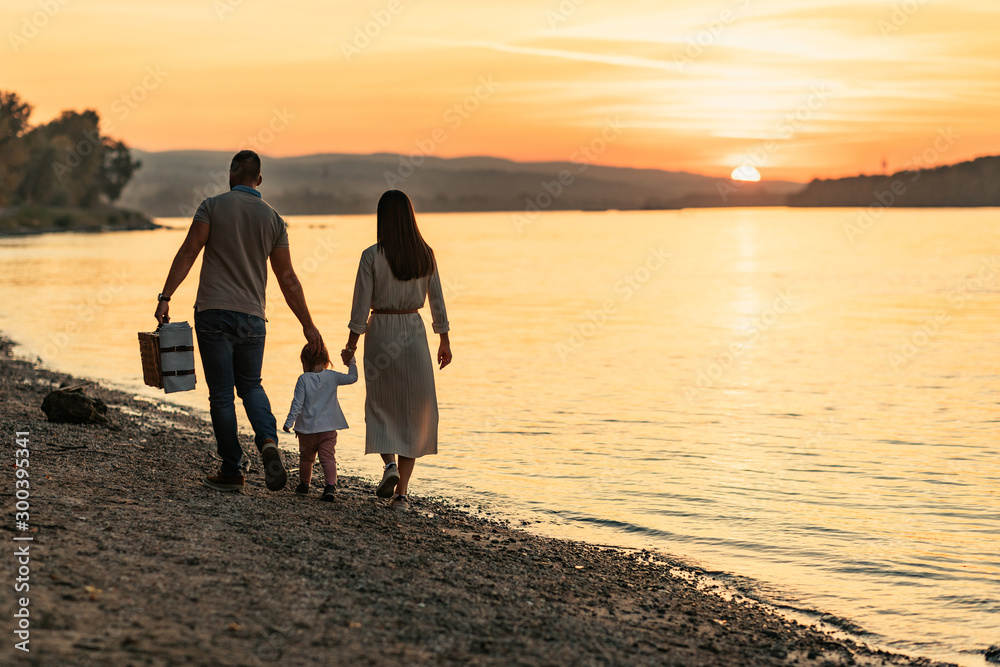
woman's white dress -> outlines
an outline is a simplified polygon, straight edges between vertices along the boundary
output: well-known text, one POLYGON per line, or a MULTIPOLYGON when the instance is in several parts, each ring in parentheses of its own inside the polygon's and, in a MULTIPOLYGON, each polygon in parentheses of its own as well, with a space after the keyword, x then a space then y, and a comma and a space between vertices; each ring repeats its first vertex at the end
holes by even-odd
POLYGON ((407 281, 396 280, 387 260, 376 244, 366 249, 361 256, 356 282, 349 330, 364 335, 363 367, 367 391, 365 407, 366 425, 366 453, 389 453, 414 458, 437 453, 438 412, 432 360, 423 321, 419 313, 405 314, 370 314, 370 310, 409 310, 421 308, 429 300, 434 334, 449 332, 449 326, 437 266, 429 276, 407 281))

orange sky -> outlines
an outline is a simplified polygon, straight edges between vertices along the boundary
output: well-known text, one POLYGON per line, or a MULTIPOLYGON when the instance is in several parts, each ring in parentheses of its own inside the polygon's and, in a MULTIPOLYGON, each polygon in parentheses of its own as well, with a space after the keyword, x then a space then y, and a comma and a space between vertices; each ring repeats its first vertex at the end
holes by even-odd
POLYGON ((430 152, 438 156, 493 155, 524 161, 581 159, 600 164, 694 171, 719 176, 746 162, 757 167, 765 178, 810 179, 880 171, 883 157, 892 171, 912 164, 944 164, 1000 152, 1000 44, 1000 4, 994 0, 808 0, 640 1, 636 0, 510 0, 488 4, 454 0, 376 0, 354 1, 175 0, 157 4, 133 0, 6 0, 0 7, 0 89, 15 91, 35 106, 34 122, 46 121, 63 109, 95 108, 109 124, 110 134, 139 149, 162 150, 191 148, 229 150, 249 141, 266 155, 283 156, 322 152, 430 152))

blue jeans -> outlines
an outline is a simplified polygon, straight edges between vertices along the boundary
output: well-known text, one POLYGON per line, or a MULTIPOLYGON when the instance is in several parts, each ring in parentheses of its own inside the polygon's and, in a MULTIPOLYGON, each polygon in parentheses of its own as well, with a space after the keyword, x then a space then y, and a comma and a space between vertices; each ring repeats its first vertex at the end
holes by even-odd
POLYGON ((235 474, 239 472, 243 451, 239 443, 234 394, 234 389, 241 399, 255 434, 255 443, 259 451, 267 439, 277 443, 276 421, 267 396, 261 384, 261 372, 265 342, 265 320, 256 316, 227 310, 216 309, 196 312, 194 319, 199 349, 209 393, 211 417, 219 454, 222 460, 221 474, 235 474))

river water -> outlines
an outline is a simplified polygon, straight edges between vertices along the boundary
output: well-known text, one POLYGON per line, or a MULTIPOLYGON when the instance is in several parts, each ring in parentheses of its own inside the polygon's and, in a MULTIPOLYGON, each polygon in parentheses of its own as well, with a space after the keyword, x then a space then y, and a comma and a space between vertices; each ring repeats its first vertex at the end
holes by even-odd
MULTIPOLYGON (((983 666, 982 650, 1000 640, 1000 482, 997 331, 1000 314, 1000 209, 891 210, 864 220, 856 209, 773 209, 642 212, 546 212, 529 219, 505 213, 421 215, 418 222, 439 259, 452 328, 454 364, 437 375, 441 412, 440 455, 419 461, 411 492, 442 494, 528 521, 540 532, 598 543, 659 550, 738 575, 726 581, 780 608, 821 611, 864 631, 863 640, 890 649, 983 666)), ((0 330, 21 343, 20 352, 60 370, 98 378, 151 398, 158 393, 142 386, 135 331, 152 329, 155 298, 188 223, 162 219, 169 229, 107 234, 65 234, 0 240, 0 330)), ((292 253, 316 321, 332 351, 343 346, 358 255, 375 240, 374 216, 290 217, 292 253)), ((279 420, 284 418, 299 371, 300 329, 271 280, 268 290, 269 332, 263 379, 279 420)), ((337 455, 344 472, 374 477, 381 473, 375 457, 364 458, 364 381, 339 393, 351 429, 341 434, 337 455)), ((173 320, 191 319, 198 266, 171 302, 173 320)), ((199 366, 197 391, 169 396, 170 401, 204 413, 208 399, 199 366)))

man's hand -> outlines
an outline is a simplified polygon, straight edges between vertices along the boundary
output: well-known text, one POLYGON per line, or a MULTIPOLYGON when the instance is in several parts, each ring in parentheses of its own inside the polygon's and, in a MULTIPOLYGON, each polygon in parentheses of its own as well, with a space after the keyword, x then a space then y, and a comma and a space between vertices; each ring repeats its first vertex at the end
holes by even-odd
POLYGON ((283 431, 287 433, 291 433, 291 429, 287 427, 283 427, 283 431))
POLYGON ((341 352, 341 357, 342 361, 345 366, 349 366, 351 360, 355 355, 355 351, 345 348, 341 352))
POLYGON ((319 354, 323 348, 323 339, 318 329, 312 324, 308 324, 303 327, 303 331, 311 352, 315 354, 319 354))
POLYGON ((154 315, 159 325, 169 322, 169 303, 166 301, 159 301, 156 309, 154 315))

